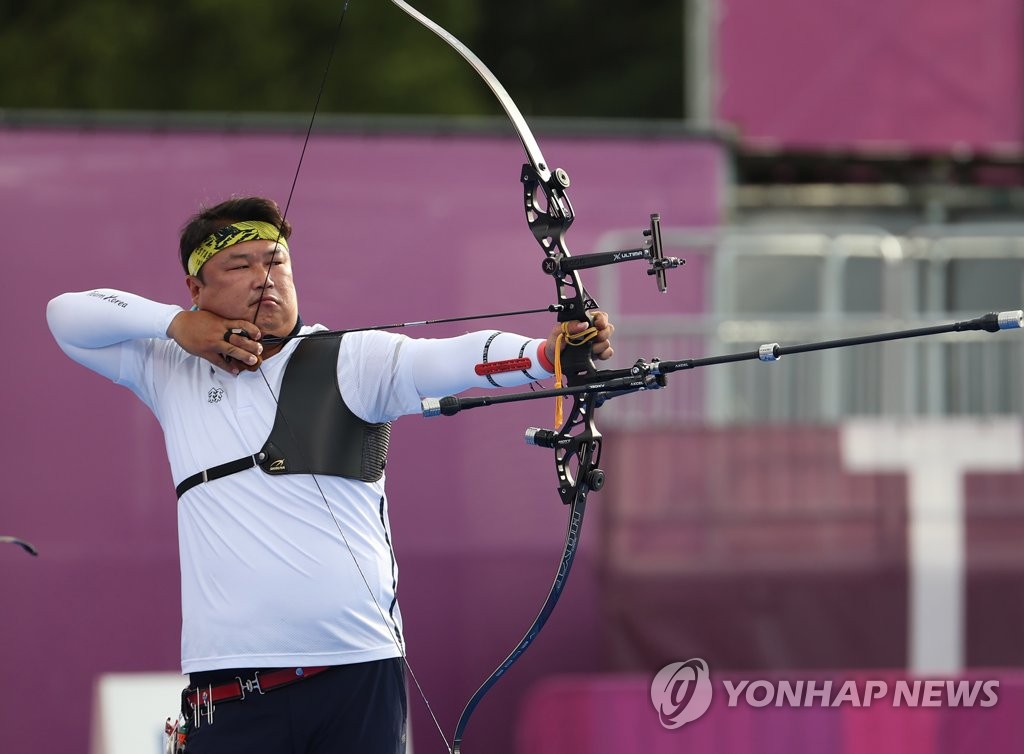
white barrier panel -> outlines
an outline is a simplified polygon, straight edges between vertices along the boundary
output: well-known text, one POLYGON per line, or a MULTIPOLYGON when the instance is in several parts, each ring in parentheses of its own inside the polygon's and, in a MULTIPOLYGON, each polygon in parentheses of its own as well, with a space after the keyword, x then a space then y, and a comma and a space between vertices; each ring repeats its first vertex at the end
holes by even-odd
POLYGON ((851 471, 898 471, 908 475, 908 558, 909 564, 908 669, 919 674, 957 674, 964 667, 965 553, 964 474, 971 471, 1018 471, 1024 464, 1021 421, 1017 418, 992 420, 976 419, 861 419, 844 421, 841 432, 841 449, 844 466, 851 471))
POLYGON ((118 673, 99 676, 94 689, 90 754, 165 754, 164 722, 169 717, 176 718, 180 708, 181 692, 188 684, 188 679, 177 673, 118 673))

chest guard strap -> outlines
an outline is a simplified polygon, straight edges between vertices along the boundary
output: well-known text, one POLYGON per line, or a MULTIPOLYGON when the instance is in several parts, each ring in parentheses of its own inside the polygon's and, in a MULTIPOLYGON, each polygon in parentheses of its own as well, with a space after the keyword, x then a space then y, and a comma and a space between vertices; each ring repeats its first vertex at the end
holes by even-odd
POLYGON ((295 350, 285 370, 274 426, 261 451, 264 457, 258 465, 268 474, 319 474, 337 476, 375 483, 382 477, 387 457, 391 428, 391 423, 371 424, 354 415, 342 399, 337 382, 337 366, 340 338, 304 338, 295 350))

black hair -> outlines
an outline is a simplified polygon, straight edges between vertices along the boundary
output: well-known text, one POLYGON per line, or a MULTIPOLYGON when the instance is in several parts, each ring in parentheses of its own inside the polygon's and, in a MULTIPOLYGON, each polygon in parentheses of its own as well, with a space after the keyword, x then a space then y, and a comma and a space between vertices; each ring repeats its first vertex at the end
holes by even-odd
POLYGON ((188 220, 181 230, 179 247, 180 259, 183 268, 188 274, 188 262, 192 253, 206 238, 219 229, 240 221, 261 221, 269 223, 280 229, 281 238, 290 238, 292 227, 284 218, 277 203, 272 200, 261 197, 243 197, 230 199, 208 208, 203 208, 188 220))

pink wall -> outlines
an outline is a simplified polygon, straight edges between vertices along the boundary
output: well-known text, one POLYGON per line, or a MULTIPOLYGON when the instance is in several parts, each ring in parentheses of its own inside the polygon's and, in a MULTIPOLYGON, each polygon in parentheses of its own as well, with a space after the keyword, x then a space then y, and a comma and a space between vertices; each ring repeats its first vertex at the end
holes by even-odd
MULTIPOLYGON (((912 526, 906 471, 852 471, 842 455, 841 427, 811 424, 618 430, 606 442, 604 464, 612 473, 605 489, 602 597, 603 654, 609 669, 628 672, 655 671, 670 660, 698 654, 719 670, 906 668, 911 666, 912 555, 908 544, 912 526)), ((1024 504, 1024 472, 976 468, 963 475, 964 606, 963 651, 966 668, 1024 668, 1024 504)))
POLYGON ((774 0, 719 0, 718 118, 737 126, 742 141, 757 146, 804 148, 858 148, 942 151, 960 147, 975 150, 1024 149, 1024 5, 1018 0, 978 0, 967 4, 958 0, 774 0))
MULTIPOLYGON (((517 754, 619 754, 626 751, 648 754, 676 754, 680 752, 715 752, 721 754, 983 754, 1018 750, 1024 731, 1024 718, 1018 713, 1024 701, 1024 674, 1012 671, 978 671, 954 681, 977 685, 993 680, 999 682, 995 706, 983 707, 979 702, 992 700, 978 692, 974 706, 894 706, 895 688, 901 682, 912 688, 923 680, 887 670, 792 674, 720 672, 709 662, 713 691, 710 706, 704 715, 676 729, 663 729, 649 697, 653 676, 566 676, 547 679, 527 695, 517 736, 517 754), (856 688, 861 701, 870 681, 878 697, 864 707, 847 700, 834 707, 822 706, 819 695, 810 706, 750 706, 742 693, 732 708, 725 680, 735 688, 742 683, 814 682, 819 690, 831 680, 830 702, 837 698, 844 683, 856 688), (878 695, 879 684, 885 684, 886 692, 878 695)), ((764 690, 753 699, 765 700, 764 690)), ((924 699, 923 689, 916 698, 924 699)))
MULTIPOLYGON (((93 679, 102 672, 177 669, 179 608, 174 497, 156 422, 132 395, 68 361, 51 340, 43 316, 46 300, 62 291, 111 285, 177 304, 187 301, 176 257, 176 229, 201 201, 214 202, 234 193, 264 193, 284 202, 301 148, 298 136, 89 130, 0 130, 0 209, 9 261, 6 291, 8 330, 0 454, 10 472, 0 513, 0 534, 18 534, 40 547, 38 560, 9 547, 0 550, 0 646, 5 682, 0 690, 0 752, 63 753, 83 750, 93 679)), ((522 150, 513 138, 352 135, 314 135, 289 216, 296 227, 292 247, 304 318, 338 327, 548 305, 553 285, 539 273, 541 254, 523 221, 518 177, 522 150)), ((549 423, 552 407, 545 402, 471 413, 451 419, 406 418, 397 427, 389 483, 412 665, 446 731, 450 732, 465 700, 519 638, 549 588, 564 534, 565 512, 557 501, 550 454, 521 443, 525 426, 549 423)), ((718 223, 724 156, 715 144, 677 140, 541 138, 549 159, 570 171, 578 220, 569 237, 573 251, 586 251, 606 229, 645 226, 648 212, 661 211, 668 226, 718 223)), ((592 522, 563 602, 536 645, 481 706, 467 735, 496 753, 509 752, 517 701, 530 682, 549 672, 584 671, 597 666, 598 587, 593 554, 598 532, 592 522)), ((418 699, 412 701, 418 748, 430 751, 433 734, 418 699)), ((479 325, 543 333, 551 317, 479 325)), ((470 329, 465 326, 421 332, 433 336, 470 329)))

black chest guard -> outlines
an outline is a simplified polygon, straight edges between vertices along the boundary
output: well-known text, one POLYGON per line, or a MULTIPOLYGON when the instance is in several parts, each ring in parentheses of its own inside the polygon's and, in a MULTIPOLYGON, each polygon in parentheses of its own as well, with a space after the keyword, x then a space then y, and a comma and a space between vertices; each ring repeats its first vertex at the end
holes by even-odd
POLYGON ((387 457, 391 427, 391 423, 371 424, 354 415, 342 399, 337 382, 337 364, 341 338, 318 338, 314 336, 304 338, 293 354, 285 370, 273 428, 261 451, 266 457, 258 464, 268 474, 320 474, 337 476, 375 483, 382 477, 387 457))
POLYGON ((198 485, 258 466, 267 474, 316 474, 336 476, 367 482, 376 482, 382 477, 387 458, 391 423, 371 424, 355 416, 344 402, 337 384, 337 362, 341 339, 309 337, 303 340, 296 348, 285 370, 273 428, 260 452, 196 473, 180 482, 175 489, 178 497, 198 485))

